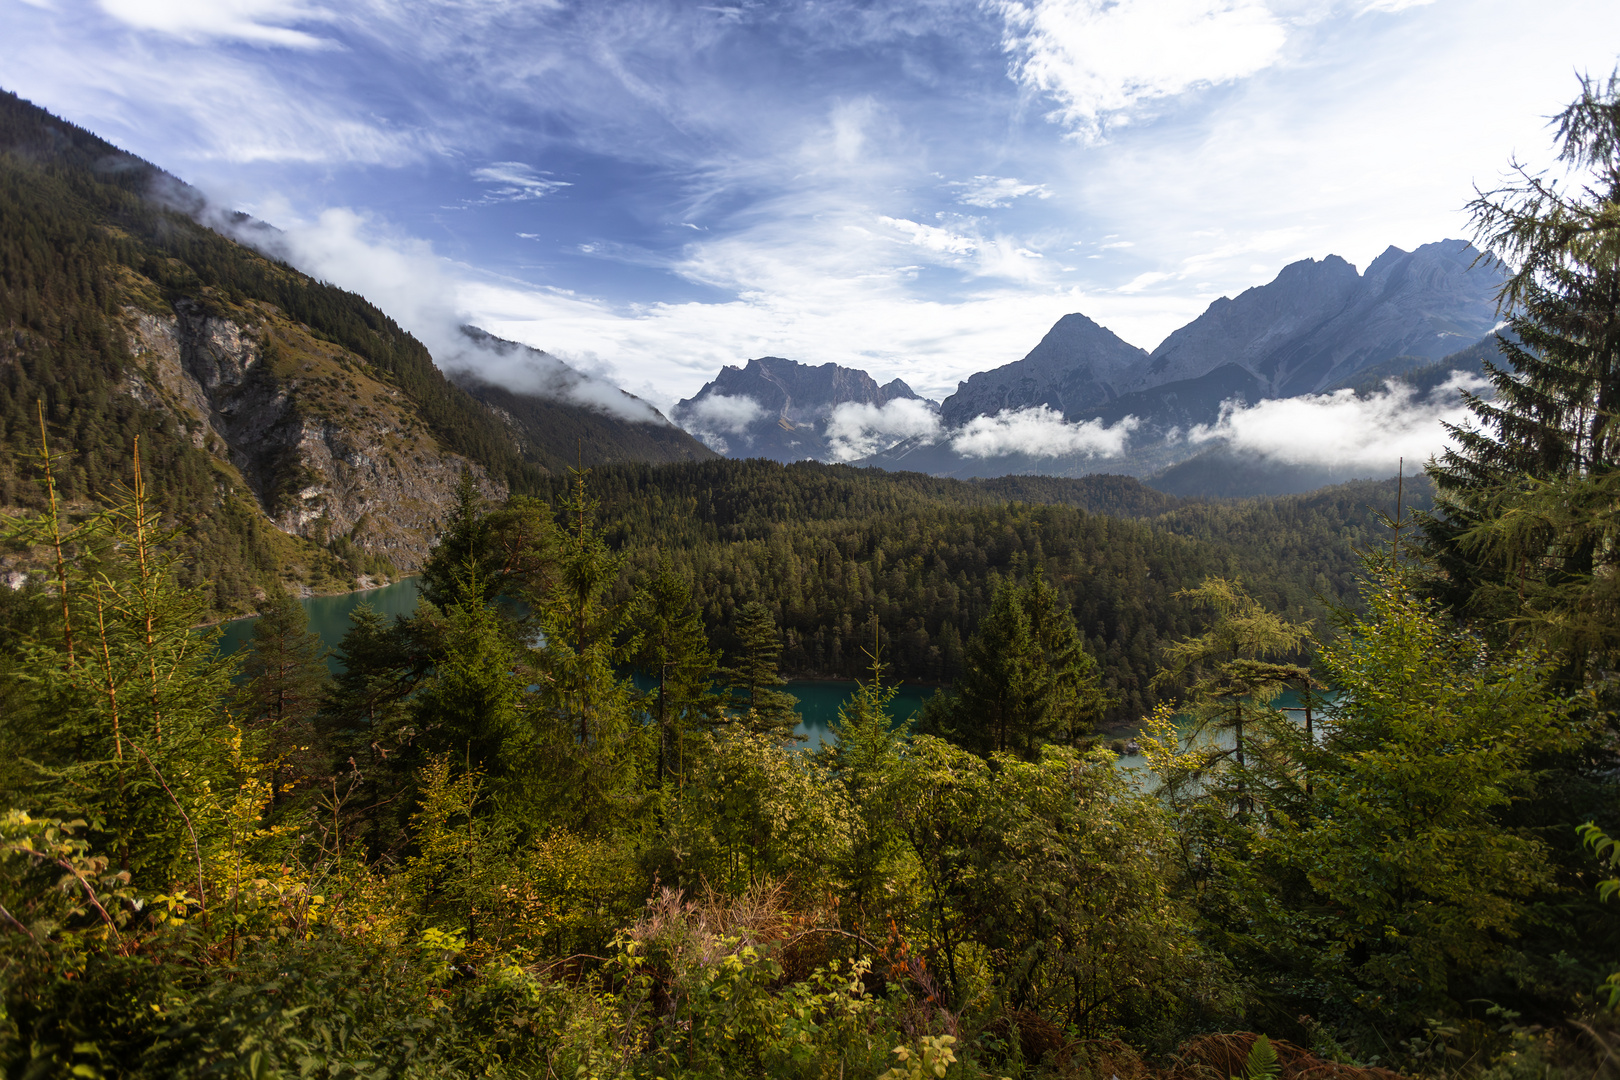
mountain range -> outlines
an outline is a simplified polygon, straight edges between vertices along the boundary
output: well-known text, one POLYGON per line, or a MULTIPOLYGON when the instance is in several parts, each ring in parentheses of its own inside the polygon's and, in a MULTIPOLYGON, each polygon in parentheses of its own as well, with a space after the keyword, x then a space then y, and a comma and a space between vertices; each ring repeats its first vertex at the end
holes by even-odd
MULTIPOLYGON (((1429 386, 1491 354, 1498 274, 1460 240, 1386 251, 1362 273, 1338 257, 1293 263, 1267 284, 1218 301, 1149 354, 1079 312, 1062 317, 1023 359, 972 376, 940 404, 924 399, 898 378, 882 386, 863 370, 766 356, 728 367, 665 418, 651 405, 547 353, 469 327, 451 328, 435 353, 364 298, 306 276, 283 260, 276 230, 240 215, 220 215, 182 181, 15 96, 0 93, 0 400, 0 509, 38 506, 35 472, 42 412, 53 452, 64 453, 57 480, 72 512, 83 514, 127 480, 136 439, 160 509, 188 530, 194 550, 186 571, 222 615, 252 609, 271 576, 300 592, 358 587, 416 569, 441 528, 459 477, 468 472, 488 496, 546 489, 563 469, 620 460, 655 463, 731 457, 837 460, 945 475, 1134 473, 1179 493, 1242 494, 1348 477, 1299 473, 1242 479, 1243 462, 1180 437, 1191 426, 1213 424, 1236 404, 1341 389, 1364 394, 1391 377, 1429 386)), ((0 552, 0 580, 26 580, 31 554, 0 552)))
POLYGON ((673 419, 713 448, 731 456, 760 457, 787 462, 811 458, 824 461, 838 457, 836 444, 842 428, 839 411, 850 406, 881 409, 896 401, 916 402, 931 413, 933 404, 918 395, 899 378, 881 386, 866 372, 829 363, 814 367, 779 357, 750 358, 744 367, 728 365, 694 397, 680 401, 672 411, 673 419))
MULTIPOLYGON (((1199 317, 1174 332, 1151 352, 1130 344, 1082 313, 1066 314, 1023 359, 971 376, 940 404, 932 429, 897 432, 860 464, 964 477, 1031 473, 1072 476, 1103 471, 1151 476, 1200 454, 1224 452, 1185 438, 1193 428, 1211 429, 1231 409, 1264 401, 1350 389, 1364 393, 1414 370, 1477 370, 1494 348, 1483 341, 1497 326, 1496 294, 1503 280, 1494 263, 1463 240, 1442 240, 1409 252, 1391 246, 1362 272, 1337 255, 1287 265, 1271 282, 1213 302, 1199 317)), ((807 384, 802 377, 812 369, 774 357, 727 369, 675 412, 677 420, 696 432, 688 407, 723 401, 728 426, 723 442, 701 433, 710 445, 731 455, 849 460, 825 439, 783 437, 785 400, 805 416, 834 417, 846 403, 880 404, 875 381, 864 373, 838 367, 840 378, 807 384), (775 387, 792 384, 806 388, 787 399, 775 387)), ((1327 467, 1298 472, 1297 484, 1308 476, 1348 479, 1327 467)))

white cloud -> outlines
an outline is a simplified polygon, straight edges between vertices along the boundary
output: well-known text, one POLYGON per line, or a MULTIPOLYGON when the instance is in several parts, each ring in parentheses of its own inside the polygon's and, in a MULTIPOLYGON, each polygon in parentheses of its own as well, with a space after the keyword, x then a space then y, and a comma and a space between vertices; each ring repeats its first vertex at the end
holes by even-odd
POLYGON ((424 242, 393 233, 375 219, 348 208, 328 208, 314 222, 298 221, 281 230, 235 227, 213 207, 205 207, 201 216, 212 226, 233 232, 238 238, 315 276, 362 294, 421 340, 443 370, 469 369, 508 389, 583 405, 632 422, 667 424, 650 403, 629 396, 617 387, 613 369, 593 373, 541 351, 470 340, 459 328, 479 319, 461 303, 458 274, 424 242))
POLYGON ((1117 457, 1122 453, 1128 436, 1139 424, 1137 417, 1129 416, 1110 426, 1096 420, 1068 423, 1059 413, 1043 405, 1036 408, 1002 411, 994 416, 977 416, 949 437, 951 448, 966 457, 986 458, 1017 454, 1049 458, 1079 454, 1091 457, 1117 457))
POLYGON ((979 241, 971 237, 952 232, 946 229, 904 219, 880 216, 878 220, 903 234, 910 244, 936 253, 955 255, 971 255, 979 249, 979 241))
POLYGON ((436 363, 446 371, 469 370, 490 382, 514 391, 583 406, 629 422, 664 426, 670 423, 647 402, 628 394, 608 381, 579 370, 544 352, 506 342, 463 337, 453 347, 433 353, 436 363))
POLYGON ((539 199, 560 189, 572 186, 570 182, 552 179, 549 174, 540 172, 521 162, 497 162, 473 171, 471 176, 483 183, 496 185, 483 196, 485 202, 506 202, 539 199))
POLYGON ((335 47, 333 42, 294 28, 288 24, 330 20, 329 12, 292 0, 122 0, 100 0, 100 5, 106 13, 135 29, 163 33, 191 42, 225 39, 259 45, 305 50, 315 50, 335 47))
POLYGON ((1052 193, 1044 184, 1025 183, 1014 178, 979 175, 966 182, 953 182, 948 186, 965 189, 957 195, 957 201, 962 204, 986 208, 1005 208, 1018 198, 1031 195, 1043 200, 1051 197, 1052 193))
POLYGON ((1259 0, 1002 0, 997 6, 1007 25, 1004 47, 1014 59, 1014 76, 1028 88, 1050 95, 1059 105, 1050 116, 1088 138, 1097 138, 1108 125, 1128 122, 1134 109, 1197 87, 1229 83, 1270 66, 1278 59, 1288 34, 1282 22, 1259 0))
POLYGON ((1387 475, 1402 457, 1408 465, 1420 464, 1447 447, 1447 434, 1440 421, 1461 425, 1473 415, 1460 402, 1459 388, 1477 392, 1489 385, 1478 375, 1456 371, 1448 381, 1421 397, 1409 386, 1394 382, 1367 398, 1358 398, 1353 391, 1262 401, 1250 407, 1228 402, 1217 424, 1194 427, 1187 435, 1189 443, 1224 441, 1233 448, 1291 464, 1310 464, 1373 469, 1387 475))
POLYGON ((832 411, 825 430, 833 460, 850 461, 866 457, 899 441, 920 436, 931 439, 938 434, 940 427, 938 416, 928 402, 912 399, 896 399, 882 406, 852 402, 840 404, 832 411))
POLYGON ((678 415, 677 420, 685 429, 697 435, 742 435, 749 426, 766 416, 766 411, 756 399, 746 395, 733 396, 715 393, 699 399, 686 406, 678 415))

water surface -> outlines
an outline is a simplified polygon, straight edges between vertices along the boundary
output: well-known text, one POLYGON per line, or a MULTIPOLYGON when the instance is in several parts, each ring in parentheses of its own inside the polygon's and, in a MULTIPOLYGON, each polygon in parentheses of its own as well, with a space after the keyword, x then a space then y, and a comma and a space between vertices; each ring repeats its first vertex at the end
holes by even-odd
MULTIPOLYGON (((309 617, 310 627, 332 652, 327 661, 330 671, 341 672, 342 664, 336 652, 351 625, 350 615, 362 602, 370 605, 390 620, 396 615, 410 615, 418 605, 419 587, 417 578, 408 578, 391 585, 355 593, 312 597, 299 600, 309 617)), ((802 720, 796 731, 807 738, 803 745, 810 749, 834 740, 839 707, 855 692, 856 682, 840 680, 792 680, 785 689, 799 699, 798 707, 802 720)), ((934 691, 931 687, 901 685, 890 709, 896 720, 909 719, 921 708, 923 700, 934 691)), ((247 618, 225 623, 220 643, 221 652, 230 655, 250 642, 255 619, 247 618)))

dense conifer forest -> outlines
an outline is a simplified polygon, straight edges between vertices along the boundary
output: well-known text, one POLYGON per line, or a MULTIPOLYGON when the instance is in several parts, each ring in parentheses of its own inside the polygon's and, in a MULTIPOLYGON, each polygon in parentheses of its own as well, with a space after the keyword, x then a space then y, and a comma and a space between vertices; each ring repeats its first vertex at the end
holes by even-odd
MULTIPOLYGON (((1615 388, 1620 377, 1620 80, 1590 81, 1559 121, 1567 161, 1590 181, 1552 193, 1525 177, 1473 205, 1482 243, 1507 259, 1513 338, 1453 452, 1428 466, 1433 496, 1394 502, 1389 485, 1353 485, 1289 499, 1223 503, 1173 501, 1117 478, 958 483, 829 467, 717 462, 539 476, 492 500, 465 474, 409 618, 356 611, 334 677, 299 605, 269 578, 249 649, 219 656, 193 533, 173 526, 178 457, 103 440, 17 466, 34 511, 6 519, 5 538, 47 571, 0 598, 0 1068, 13 1077, 1074 1077, 1089 1080, 1574 1080, 1613 1074, 1620 1031, 1620 807, 1616 789, 1615 388), (783 671, 861 674, 829 746, 796 744, 783 671), (60 509, 86 454, 123 486, 95 513, 60 509), (896 678, 947 682, 913 725, 890 715, 896 678), (1123 769, 1098 726, 1142 718, 1142 771, 1123 769)), ((65 331, 45 304, 6 299, 30 326, 93 344, 94 325, 65 331)), ((360 321, 353 332, 381 350, 393 331, 360 321)))

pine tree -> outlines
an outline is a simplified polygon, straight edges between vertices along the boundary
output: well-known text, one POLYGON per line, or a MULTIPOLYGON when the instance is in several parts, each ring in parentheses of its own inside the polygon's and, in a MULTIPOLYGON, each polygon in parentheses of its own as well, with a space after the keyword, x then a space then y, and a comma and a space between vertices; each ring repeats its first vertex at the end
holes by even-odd
POLYGON ((740 651, 735 663, 723 673, 730 687, 735 710, 743 714, 742 719, 748 729, 786 739, 794 738, 793 731, 801 720, 795 708, 798 699, 778 688, 787 684, 779 669, 782 644, 777 624, 770 610, 757 601, 743 606, 739 612, 735 631, 740 643, 740 651))
POLYGON ((272 807, 279 808, 284 802, 288 781, 319 767, 311 744, 315 733, 313 722, 328 688, 329 674, 325 661, 327 652, 318 635, 309 629, 308 614, 300 603, 277 585, 269 589, 241 665, 244 680, 236 697, 237 710, 249 729, 260 736, 262 751, 271 763, 272 807))

